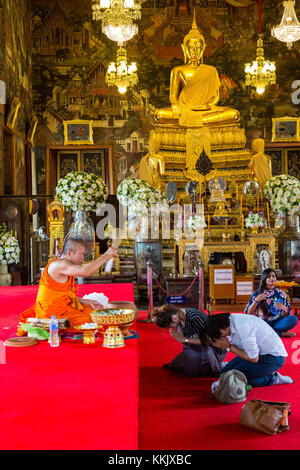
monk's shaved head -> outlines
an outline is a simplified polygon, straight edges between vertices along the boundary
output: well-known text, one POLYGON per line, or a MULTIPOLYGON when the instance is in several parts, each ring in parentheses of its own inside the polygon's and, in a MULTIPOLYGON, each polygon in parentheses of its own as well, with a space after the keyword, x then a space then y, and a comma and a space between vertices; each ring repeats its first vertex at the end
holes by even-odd
POLYGON ((68 251, 69 250, 70 250, 74 253, 81 247, 83 247, 85 251, 86 249, 87 251, 87 242, 81 239, 67 238, 64 243, 63 249, 62 251, 62 255, 66 255, 68 251))

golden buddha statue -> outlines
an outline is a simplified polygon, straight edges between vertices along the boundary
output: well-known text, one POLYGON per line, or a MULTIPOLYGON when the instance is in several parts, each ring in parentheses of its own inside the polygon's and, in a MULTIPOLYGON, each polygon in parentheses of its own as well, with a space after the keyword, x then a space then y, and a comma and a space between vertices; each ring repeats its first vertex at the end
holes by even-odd
POLYGON ((219 100, 219 93, 220 81, 218 73, 215 67, 209 65, 203 64, 203 55, 206 45, 204 37, 200 32, 197 25, 194 11, 194 17, 191 31, 184 38, 182 48, 184 55, 184 64, 173 68, 171 72, 170 83, 170 99, 171 107, 158 109, 155 114, 156 121, 160 124, 177 125, 192 127, 211 126, 211 127, 238 123, 240 115, 234 108, 216 106, 219 100))
POLYGON ((256 179, 261 187, 263 188, 267 181, 272 177, 271 164, 271 156, 264 153, 264 140, 260 138, 252 140, 252 149, 253 155, 250 161, 249 166, 256 179))

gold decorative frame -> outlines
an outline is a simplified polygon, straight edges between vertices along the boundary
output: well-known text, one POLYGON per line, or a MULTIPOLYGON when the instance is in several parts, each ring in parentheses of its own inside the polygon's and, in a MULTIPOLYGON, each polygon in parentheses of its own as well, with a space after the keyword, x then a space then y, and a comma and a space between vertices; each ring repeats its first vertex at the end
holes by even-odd
POLYGON ((64 129, 64 144, 67 145, 94 145, 93 136, 93 130, 92 125, 93 121, 74 120, 70 121, 63 121, 64 129))
POLYGON ((272 118, 272 142, 295 142, 300 141, 300 117, 290 117, 286 116, 284 117, 276 118, 272 118))
POLYGON ((31 145, 33 142, 33 141, 36 129, 38 122, 38 121, 37 117, 33 116, 31 120, 29 130, 27 136, 27 140, 31 145))
POLYGON ((21 103, 20 99, 18 97, 14 97, 11 105, 7 120, 6 125, 9 129, 13 130, 15 125, 21 103))

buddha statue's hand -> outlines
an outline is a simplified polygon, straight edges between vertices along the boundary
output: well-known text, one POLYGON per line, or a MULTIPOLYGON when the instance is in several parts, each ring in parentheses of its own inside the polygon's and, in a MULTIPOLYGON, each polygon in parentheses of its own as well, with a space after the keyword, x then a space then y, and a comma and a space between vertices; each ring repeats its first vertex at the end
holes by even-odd
POLYGON ((180 116, 181 112, 181 108, 180 106, 176 104, 177 105, 173 105, 171 106, 172 112, 174 117, 177 118, 180 116))

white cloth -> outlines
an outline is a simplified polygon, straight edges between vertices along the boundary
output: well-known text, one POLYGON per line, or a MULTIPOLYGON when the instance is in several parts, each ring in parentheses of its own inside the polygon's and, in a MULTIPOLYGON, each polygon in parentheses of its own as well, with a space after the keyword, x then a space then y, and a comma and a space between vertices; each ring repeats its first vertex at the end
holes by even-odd
POLYGON ((249 358, 253 359, 260 355, 265 355, 269 354, 275 356, 281 356, 286 357, 288 355, 281 339, 271 326, 270 326, 263 320, 259 317, 251 315, 239 314, 231 314, 230 317, 231 343, 246 352, 249 358))
POLYGON ((104 308, 106 308, 109 300, 103 293, 99 293, 95 292, 94 293, 88 294, 83 297, 83 299, 85 299, 94 300, 102 304, 104 308))

